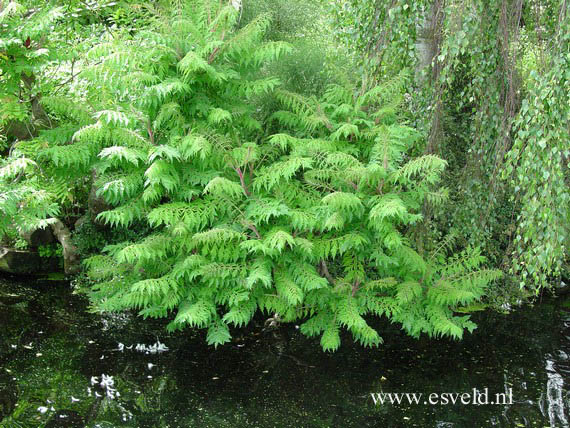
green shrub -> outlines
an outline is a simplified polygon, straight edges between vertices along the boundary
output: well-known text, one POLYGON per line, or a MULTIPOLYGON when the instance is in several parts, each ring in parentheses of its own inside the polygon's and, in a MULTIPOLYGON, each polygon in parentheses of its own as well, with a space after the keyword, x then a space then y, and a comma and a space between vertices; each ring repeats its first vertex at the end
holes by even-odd
POLYGON ((230 30, 238 15, 230 6, 216 11, 202 7, 188 10, 161 30, 141 33, 128 43, 111 43, 94 48, 92 56, 97 65, 85 74, 90 77, 107 76, 106 84, 116 93, 116 105, 97 114, 97 123, 77 132, 74 152, 65 156, 98 152, 99 192, 115 208, 98 216, 112 226, 129 227, 136 221, 148 222, 153 231, 142 239, 107 246, 103 253, 85 261, 91 278, 99 281, 90 294, 95 305, 104 312, 136 308, 143 317, 171 317, 170 329, 193 327, 208 328, 207 341, 215 346, 231 340, 229 327, 246 325, 257 311, 278 315, 285 322, 302 320, 301 332, 321 336, 322 349, 333 350, 339 346, 339 328, 346 328, 365 346, 379 345, 381 338, 365 321, 366 314, 384 315, 415 336, 421 334, 459 336, 475 327, 468 317, 455 315, 454 308, 479 300, 487 283, 498 276, 498 272, 478 269, 484 260, 476 249, 447 258, 441 253, 426 261, 412 249, 404 233, 407 227, 421 220, 420 208, 425 198, 436 204, 446 193, 436 187, 445 162, 433 155, 409 159, 406 153, 416 139, 416 131, 397 122, 404 76, 354 98, 355 88, 331 85, 320 100, 277 89, 275 96, 284 108, 271 117, 281 131, 265 139, 254 106, 246 101, 276 88, 278 80, 263 73, 268 63, 290 49, 286 43, 262 41, 270 19, 262 14, 235 33, 230 30))

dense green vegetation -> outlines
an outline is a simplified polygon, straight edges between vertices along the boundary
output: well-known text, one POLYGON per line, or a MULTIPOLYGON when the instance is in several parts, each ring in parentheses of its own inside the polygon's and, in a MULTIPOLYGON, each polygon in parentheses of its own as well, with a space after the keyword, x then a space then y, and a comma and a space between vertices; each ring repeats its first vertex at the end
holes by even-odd
POLYGON ((538 293, 567 269, 569 210, 568 174, 569 138, 569 20, 565 1, 482 0, 466 1, 381 1, 352 0, 338 2, 333 11, 346 42, 365 54, 362 67, 373 70, 367 84, 373 84, 406 67, 416 69, 416 80, 408 91, 415 94, 409 102, 417 129, 423 133, 423 151, 440 155, 450 163, 446 178, 451 190, 449 202, 441 212, 426 211, 437 223, 437 227, 421 231, 422 241, 438 240, 439 232, 452 228, 458 232, 462 241, 481 246, 495 265, 514 275, 519 286, 538 293))
POLYGON ((39 228, 52 228, 60 243, 67 273, 76 273, 81 261, 81 287, 98 311, 136 310, 142 317, 169 318, 169 329, 207 328, 207 342, 216 346, 231 341, 231 328, 246 325, 259 312, 273 322, 298 322, 304 335, 319 336, 323 350, 337 350, 342 328, 367 347, 383 341, 367 322, 372 316, 386 317, 412 335, 459 337, 476 327, 468 312, 540 294, 567 272, 569 209, 570 23, 565 3, 473 0, 468 2, 346 1, 225 1, 195 0, 183 2, 49 2, 38 8, 28 1, 0 3, 0 91, 1 105, 0 232, 6 245, 25 248, 24 234, 39 228))

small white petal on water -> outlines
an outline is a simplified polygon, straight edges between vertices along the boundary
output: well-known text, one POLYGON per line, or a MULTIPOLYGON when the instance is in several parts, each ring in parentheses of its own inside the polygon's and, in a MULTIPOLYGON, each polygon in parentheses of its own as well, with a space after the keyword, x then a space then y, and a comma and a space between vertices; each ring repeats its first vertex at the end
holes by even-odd
POLYGON ((102 378, 100 384, 103 387, 107 387, 105 388, 112 387, 114 384, 114 380, 112 376, 108 376, 104 374, 102 374, 101 377, 102 378))

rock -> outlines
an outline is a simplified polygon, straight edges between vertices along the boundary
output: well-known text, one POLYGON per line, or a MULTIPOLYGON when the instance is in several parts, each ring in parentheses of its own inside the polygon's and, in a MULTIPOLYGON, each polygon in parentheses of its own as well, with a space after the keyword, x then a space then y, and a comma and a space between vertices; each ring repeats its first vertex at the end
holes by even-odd
POLYGON ((559 285, 555 287, 555 294, 558 296, 565 296, 569 294, 570 294, 570 285, 567 284, 563 281, 561 281, 559 285))
POLYGON ((42 273, 51 272, 59 270, 59 261, 56 257, 48 258, 42 258, 36 251, 26 250, 18 250, 5 247, 0 247, 0 271, 20 275, 33 275, 42 273))
POLYGON ((0 304, 8 306, 16 305, 22 303, 26 302, 28 298, 28 296, 16 294, 9 293, 5 293, 1 291, 0 292, 0 304))

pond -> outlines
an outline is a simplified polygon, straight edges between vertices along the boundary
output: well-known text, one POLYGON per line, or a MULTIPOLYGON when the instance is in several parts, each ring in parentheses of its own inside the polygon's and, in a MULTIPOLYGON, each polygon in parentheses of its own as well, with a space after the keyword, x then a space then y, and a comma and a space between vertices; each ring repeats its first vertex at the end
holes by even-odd
POLYGON ((322 353, 318 340, 304 338, 294 325, 264 332, 262 317, 246 329, 235 330, 233 343, 213 350, 205 344, 204 332, 189 330, 168 335, 162 322, 139 319, 131 315, 103 316, 89 313, 85 299, 74 294, 69 284, 46 281, 25 282, 2 278, 0 284, 0 427, 372 427, 569 427, 570 396, 570 314, 561 302, 553 301, 520 308, 509 314, 480 313, 474 318, 480 327, 460 341, 407 338, 396 325, 380 322, 376 326, 386 342, 377 349, 364 349, 345 336, 340 350, 332 354, 322 353), (416 393, 417 403, 410 394, 393 404, 385 393, 416 393))

